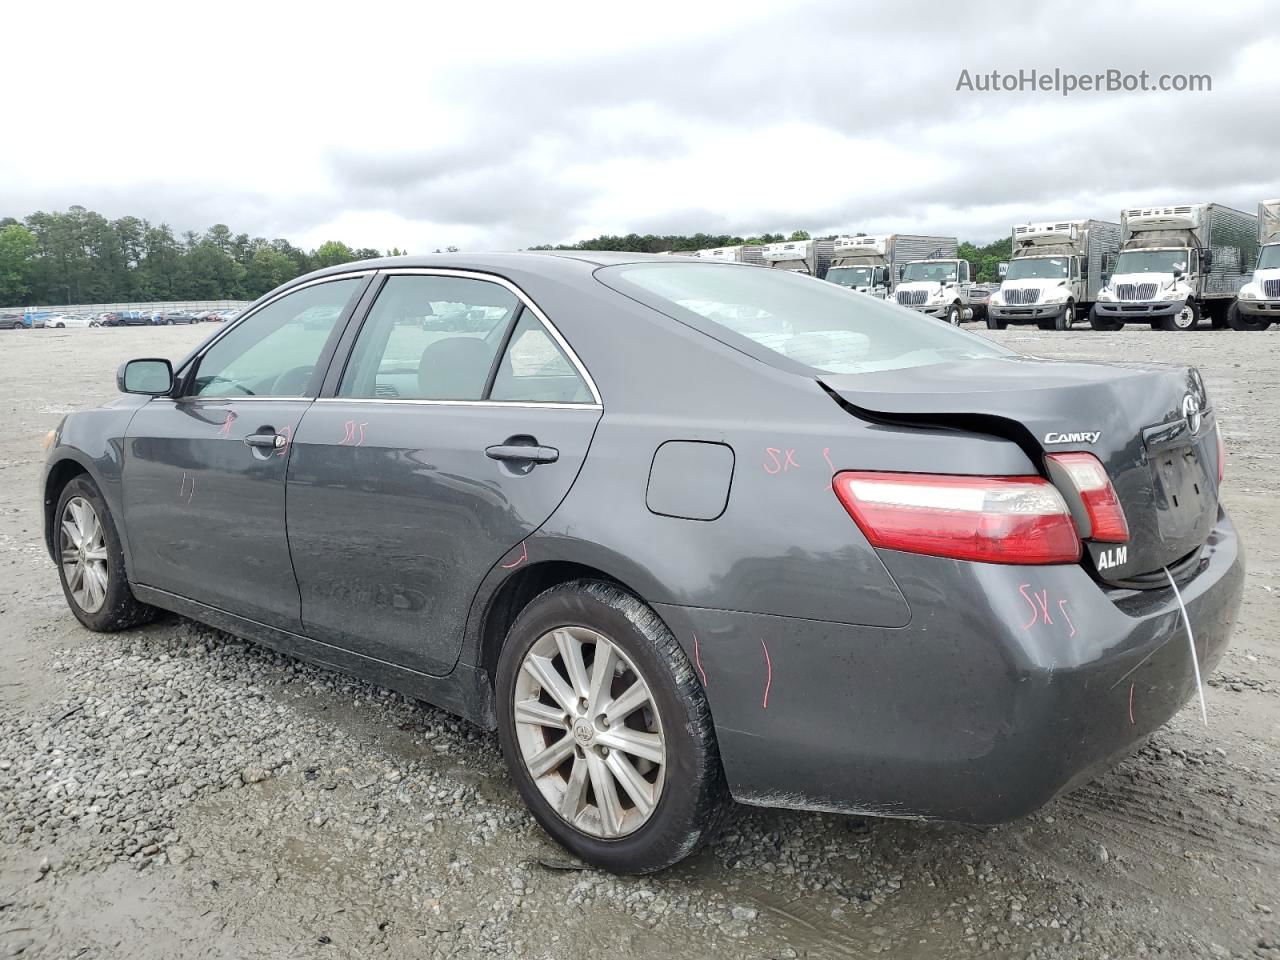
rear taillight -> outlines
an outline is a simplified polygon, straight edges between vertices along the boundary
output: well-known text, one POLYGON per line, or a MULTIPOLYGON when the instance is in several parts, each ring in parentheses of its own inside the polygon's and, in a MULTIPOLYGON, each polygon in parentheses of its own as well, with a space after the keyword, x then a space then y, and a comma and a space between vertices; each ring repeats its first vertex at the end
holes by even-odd
POLYGON ((1225 471, 1225 448, 1219 424, 1215 422, 1215 430, 1217 454, 1217 479, 1220 487, 1224 479, 1225 471))
POLYGON ((1057 490, 1041 477, 984 477, 851 471, 837 474, 832 481, 836 495, 871 543, 877 547, 964 560, 1011 564, 1043 564, 1076 563, 1080 560, 1081 544, 1067 505, 1057 490))
POLYGON ((1089 539, 1104 542, 1127 542, 1129 538, 1127 522, 1117 494, 1103 465, 1094 454, 1084 452, 1049 454, 1047 459, 1061 466, 1080 495, 1090 522, 1089 539))

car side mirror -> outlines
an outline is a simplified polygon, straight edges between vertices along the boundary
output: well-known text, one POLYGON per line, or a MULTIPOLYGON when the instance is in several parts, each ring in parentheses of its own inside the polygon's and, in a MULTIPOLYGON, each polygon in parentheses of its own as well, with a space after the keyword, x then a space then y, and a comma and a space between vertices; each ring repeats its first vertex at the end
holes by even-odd
POLYGON ((121 365, 117 373, 117 385, 120 392, 152 396, 166 396, 173 390, 174 378, 171 362, 166 359, 148 358, 130 360, 121 365))
POLYGON ((1205 249, 1202 253, 1201 259, 1204 271, 1207 273, 1212 269, 1214 258, 1212 249, 1205 249))

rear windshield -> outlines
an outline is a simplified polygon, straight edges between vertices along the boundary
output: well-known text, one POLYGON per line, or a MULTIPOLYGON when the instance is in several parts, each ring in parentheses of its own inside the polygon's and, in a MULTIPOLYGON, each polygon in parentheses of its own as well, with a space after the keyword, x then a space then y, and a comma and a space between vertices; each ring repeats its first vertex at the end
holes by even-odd
POLYGON ((785 368, 803 367, 835 375, 907 368, 960 359, 1008 355, 1010 351, 987 340, 907 308, 848 290, 840 285, 789 272, 726 264, 641 263, 602 268, 595 275, 610 287, 771 364, 785 368))

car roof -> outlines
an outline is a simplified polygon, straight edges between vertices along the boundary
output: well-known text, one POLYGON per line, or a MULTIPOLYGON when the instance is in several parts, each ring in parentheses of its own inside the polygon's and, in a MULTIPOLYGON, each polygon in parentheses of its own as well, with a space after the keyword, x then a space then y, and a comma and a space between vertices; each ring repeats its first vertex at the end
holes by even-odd
POLYGON ((549 250, 544 251, 489 252, 469 253, 440 253, 428 255, 407 255, 350 262, 319 270, 298 279, 303 280, 333 274, 374 269, 408 269, 439 268, 500 272, 511 269, 540 272, 539 268, 551 268, 555 262, 574 261, 589 269, 601 266, 640 262, 682 260, 692 259, 668 255, 610 251, 549 250))

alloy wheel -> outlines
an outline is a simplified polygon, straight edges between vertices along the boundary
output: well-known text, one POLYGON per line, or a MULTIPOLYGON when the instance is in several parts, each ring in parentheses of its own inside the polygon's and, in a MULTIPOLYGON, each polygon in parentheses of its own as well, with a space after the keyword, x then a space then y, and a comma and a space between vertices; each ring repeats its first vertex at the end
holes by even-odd
POLYGON ((616 839, 635 832, 651 817, 663 792, 666 766, 666 743, 651 687, 620 647, 600 632, 579 626, 560 626, 540 636, 525 653, 515 685, 513 708, 516 736, 524 766, 548 803, 566 823, 585 834, 604 839, 616 839))
POLYGON ((67 587, 77 605, 86 613, 93 613, 99 610, 105 602, 109 583, 108 554, 101 522, 92 505, 85 498, 75 497, 67 502, 62 515, 59 533, 61 562, 67 587))

